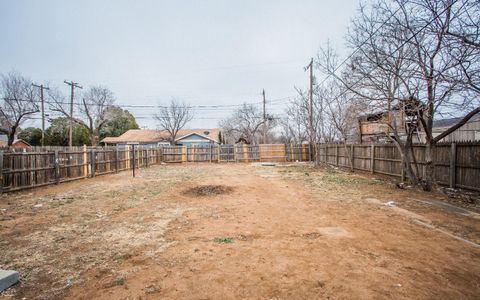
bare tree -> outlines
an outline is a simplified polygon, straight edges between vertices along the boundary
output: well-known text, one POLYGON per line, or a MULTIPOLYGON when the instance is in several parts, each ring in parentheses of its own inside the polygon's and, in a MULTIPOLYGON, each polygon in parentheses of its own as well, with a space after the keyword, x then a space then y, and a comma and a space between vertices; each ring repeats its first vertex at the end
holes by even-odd
POLYGON ((339 140, 346 144, 347 141, 354 142, 358 136, 358 116, 367 110, 367 105, 362 101, 355 100, 354 98, 350 98, 350 94, 346 93, 342 89, 341 85, 334 80, 332 81, 328 83, 323 93, 326 100, 326 115, 334 127, 335 129, 335 140, 339 140))
POLYGON ((168 106, 161 106, 158 112, 155 116, 155 118, 158 122, 159 127, 164 130, 168 132, 170 136, 170 143, 174 145, 178 133, 186 124, 192 120, 194 115, 191 107, 182 101, 172 98, 168 106))
POLYGON ((63 95, 56 90, 52 88, 51 97, 54 102, 51 109, 61 113, 68 118, 73 120, 76 123, 84 127, 88 130, 92 146, 98 145, 100 132, 109 119, 109 115, 108 112, 110 107, 114 104, 115 100, 113 93, 106 87, 102 86, 92 86, 83 94, 81 103, 77 103, 73 104, 78 108, 79 113, 78 116, 70 116, 69 104, 63 95))
POLYGON ((285 110, 285 117, 280 120, 280 124, 282 129, 282 134, 287 141, 292 141, 296 143, 300 143, 312 140, 316 143, 319 142, 327 142, 332 141, 335 137, 335 129, 331 121, 326 114, 326 99, 322 89, 314 83, 312 107, 312 114, 313 136, 310 140, 310 125, 309 120, 310 116, 309 96, 307 92, 299 88, 295 88, 297 92, 297 96, 291 100, 285 110))
MULTIPOLYGON (((263 113, 256 107, 250 104, 244 104, 236 110, 235 110, 232 116, 224 120, 220 121, 220 126, 222 130, 229 142, 236 142, 243 141, 248 144, 258 144, 264 123, 263 113)), ((267 132, 276 126, 276 119, 268 114, 267 117, 267 132)))
POLYGON ((304 105, 304 99, 300 97, 295 97, 287 107, 285 111, 285 116, 280 120, 280 124, 282 132, 283 142, 289 143, 300 144, 309 140, 308 135, 308 127, 305 126, 308 121, 308 119, 304 105))
POLYGON ((334 129, 334 140, 342 141, 344 146, 344 150, 352 170, 353 170, 353 162, 351 159, 350 150, 346 145, 348 141, 354 142, 358 135, 358 118, 360 114, 366 110, 366 105, 364 102, 356 100, 349 95, 338 81, 338 80, 333 79, 327 82, 326 87, 322 91, 322 96, 325 100, 325 117, 332 125, 334 129))
POLYGON ((12 145, 17 131, 24 121, 30 118, 32 114, 40 111, 36 102, 37 94, 30 80, 15 72, 12 72, 1 77, 0 92, 2 96, 0 108, 0 131, 8 136, 8 146, 12 145))
POLYGON ((378 0, 373 3, 369 9, 361 6, 359 15, 353 22, 346 40, 353 51, 345 68, 338 74, 339 66, 328 49, 320 52, 319 63, 320 69, 341 82, 344 89, 356 98, 364 100, 372 110, 384 110, 388 115, 384 122, 388 129, 384 134, 397 146, 409 178, 417 182, 416 175, 411 168, 411 159, 415 160, 411 147, 413 134, 420 128, 424 131, 426 142, 426 181, 424 187, 429 190, 434 183, 433 168, 433 152, 437 142, 464 124, 480 110, 476 97, 471 97, 472 93, 477 93, 479 71, 478 32, 478 1, 429 0, 393 1, 378 0), (432 133, 434 117, 451 112, 464 114, 460 121, 439 135, 434 137, 432 133), (393 113, 394 109, 403 110, 405 114, 400 114, 400 118, 393 113))
POLYGON ((464 79, 462 81, 467 93, 467 97, 473 97, 477 98, 480 94, 480 4, 476 1, 464 1, 462 6, 450 20, 448 24, 446 42, 449 48, 452 58, 456 59, 460 66, 460 72, 456 74, 464 79), (466 55, 468 59, 464 59, 466 55))
MULTIPOLYGON (((445 137, 460 127, 476 114, 480 112, 479 102, 471 97, 461 97, 465 90, 465 77, 470 79, 466 81, 470 91, 476 87, 474 76, 478 81, 478 49, 474 43, 468 43, 459 39, 461 46, 449 37, 459 36, 452 32, 451 26, 456 22, 461 23, 478 10, 478 1, 427 0, 410 2, 397 0, 397 5, 401 8, 402 16, 395 19, 410 33, 411 38, 404 40, 414 47, 416 54, 413 61, 415 73, 413 77, 417 80, 419 88, 419 98, 424 100, 425 106, 420 119, 426 138, 426 183, 425 187, 428 191, 435 184, 433 155, 436 144, 445 137), (444 113, 450 111, 454 111, 458 114, 463 112, 463 118, 458 122, 437 136, 433 136, 433 122, 436 115, 444 113), (472 66, 471 61, 477 62, 472 66)), ((476 28, 478 34, 478 22, 476 28)))
POLYGON ((386 1, 379 1, 373 4, 373 9, 369 12, 364 9, 360 9, 360 14, 352 23, 352 28, 347 38, 348 42, 352 49, 360 49, 352 58, 349 64, 349 69, 350 76, 344 73, 348 88, 356 94, 361 100, 366 100, 372 111, 386 112, 386 115, 378 121, 386 125, 385 136, 396 145, 401 157, 408 179, 414 184, 419 184, 418 169, 412 147, 414 133, 418 133, 418 116, 422 107, 415 100, 418 90, 418 85, 412 78, 415 74, 412 60, 415 56, 415 48, 404 41, 409 38, 409 33, 400 23, 389 21, 398 9, 386 1))

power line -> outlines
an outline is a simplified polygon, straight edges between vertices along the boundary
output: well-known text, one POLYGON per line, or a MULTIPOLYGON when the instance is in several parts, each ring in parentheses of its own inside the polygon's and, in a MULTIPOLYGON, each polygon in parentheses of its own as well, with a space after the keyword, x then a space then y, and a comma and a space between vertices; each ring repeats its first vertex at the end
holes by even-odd
MULTIPOLYGON (((441 12, 423 26, 410 37, 399 45, 390 55, 392 55, 398 51, 404 46, 408 43, 426 28, 430 25, 437 19, 453 6, 459 0, 455 0, 450 4, 441 12)), ((340 97, 342 96, 367 77, 367 75, 363 75, 360 79, 356 81, 349 87, 348 87, 335 97, 334 96, 332 100, 330 103, 336 100, 340 97)), ((376 65, 370 73, 374 70, 378 68, 376 65)), ((334 75, 334 73, 329 73, 329 76, 334 75)), ((322 81, 323 82, 326 80, 322 81)))
MULTIPOLYGON (((244 105, 259 105, 263 104, 263 100, 258 102, 245 102, 241 104, 229 104, 207 105, 189 105, 188 108, 197 109, 216 109, 231 108, 240 107, 244 105)), ((131 104, 114 104, 110 105, 122 108, 165 108, 169 107, 165 105, 160 105, 148 104, 144 105, 140 104, 139 105, 131 104)), ((83 103, 69 101, 71 102, 53 101, 45 101, 46 104, 51 104, 70 105, 79 106, 83 106, 83 103)), ((282 105, 282 103, 287 102, 295 96, 288 96, 290 97, 277 98, 268 101, 274 105, 282 105)), ((25 99, 17 99, 3 98, 4 100, 19 101, 31 102, 31 100, 25 99)))
MULTIPOLYGON (((357 46, 355 50, 342 61, 333 71, 328 74, 327 75, 318 85, 321 85, 326 82, 326 81, 329 77, 337 72, 340 68, 343 65, 359 51, 371 38, 371 37, 362 42, 361 44, 357 46)), ((398 7, 396 11, 389 16, 389 18, 384 21, 372 34, 372 36, 376 34, 382 27, 386 25, 388 21, 400 11, 401 7, 398 7)))

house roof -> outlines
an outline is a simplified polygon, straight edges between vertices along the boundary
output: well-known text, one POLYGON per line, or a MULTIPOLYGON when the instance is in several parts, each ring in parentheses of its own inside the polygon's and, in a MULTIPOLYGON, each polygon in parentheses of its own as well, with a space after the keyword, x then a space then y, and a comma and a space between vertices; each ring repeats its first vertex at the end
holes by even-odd
MULTIPOLYGON (((110 144, 125 143, 133 142, 144 143, 155 143, 169 140, 170 134, 165 130, 139 129, 131 129, 126 132, 118 137, 108 137, 104 138, 101 142, 110 144)), ((195 133, 202 136, 214 141, 218 143, 218 138, 219 128, 214 128, 212 129, 184 129, 180 130, 177 134, 177 141, 185 137, 195 133)))
POLYGON ((213 141, 214 142, 218 142, 218 132, 217 134, 217 138, 213 138, 209 135, 211 135, 210 131, 208 131, 209 133, 208 135, 204 133, 192 132, 185 135, 184 135, 177 137, 175 141, 179 141, 183 139, 193 135, 197 135, 209 140, 213 141))
MULTIPOLYGON (((436 120, 433 122, 433 128, 450 127, 457 123, 458 122, 463 118, 459 117, 457 118, 450 118, 446 119, 436 120)), ((478 114, 474 116, 466 123, 468 123, 478 121, 480 121, 480 115, 478 114)))
MULTIPOLYGON (((20 139, 15 139, 12 144, 12 146, 15 146, 15 144, 22 143, 23 143, 27 146, 32 146, 29 143, 24 140, 20 139)), ((0 147, 6 147, 8 143, 8 141, 4 140, 0 140, 0 147)))

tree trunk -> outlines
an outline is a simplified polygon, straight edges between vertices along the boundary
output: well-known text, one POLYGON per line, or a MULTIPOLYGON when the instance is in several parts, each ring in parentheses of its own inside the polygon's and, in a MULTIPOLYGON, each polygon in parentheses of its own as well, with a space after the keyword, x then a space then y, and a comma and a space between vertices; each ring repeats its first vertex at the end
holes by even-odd
POLYGON ((418 185, 419 182, 418 177, 414 172, 412 166, 412 160, 410 150, 411 141, 409 137, 407 137, 407 140, 404 144, 403 142, 398 140, 394 140, 394 143, 400 154, 403 167, 409 182, 413 185, 418 185))
POLYGON ((14 129, 10 131, 8 135, 8 146, 11 146, 13 144, 15 137, 15 129, 14 129))
POLYGON ((431 191, 434 185, 435 185, 434 170, 433 154, 435 149, 435 145, 434 143, 430 141, 431 142, 427 142, 425 150, 425 166, 426 170, 425 179, 424 190, 429 191, 431 191))
POLYGON ((404 145, 402 145, 403 150, 402 161, 403 165, 404 163, 404 169, 408 178, 409 182, 414 185, 418 185, 419 181, 417 176, 413 170, 412 165, 412 160, 410 150, 410 145, 411 144, 407 143, 404 145))
POLYGON ((94 134, 94 133, 90 135, 91 142, 91 146, 97 146, 98 144, 98 142, 96 134, 94 134))
POLYGON ((351 151, 349 153, 348 148, 346 142, 348 141, 344 138, 343 144, 344 144, 345 155, 347 156, 351 171, 353 171, 354 168, 352 159, 351 158, 353 155, 353 153, 350 153, 351 151))

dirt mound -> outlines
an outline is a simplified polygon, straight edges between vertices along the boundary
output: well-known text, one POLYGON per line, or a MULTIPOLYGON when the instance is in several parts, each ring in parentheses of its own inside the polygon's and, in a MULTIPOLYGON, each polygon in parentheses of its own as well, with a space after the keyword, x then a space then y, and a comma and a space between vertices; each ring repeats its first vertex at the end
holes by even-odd
POLYGON ((316 239, 322 236, 323 235, 317 232, 312 232, 310 233, 306 233, 301 236, 305 239, 316 239))
POLYGON ((184 194, 191 196, 197 197, 210 196, 216 195, 227 194, 232 193, 233 189, 234 188, 223 185, 203 185, 201 186, 197 186, 184 191, 184 194))

